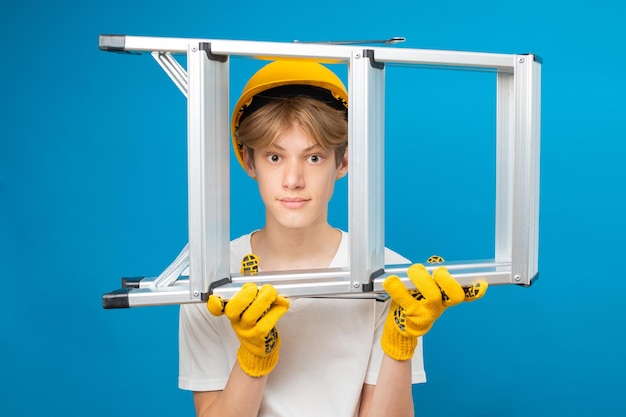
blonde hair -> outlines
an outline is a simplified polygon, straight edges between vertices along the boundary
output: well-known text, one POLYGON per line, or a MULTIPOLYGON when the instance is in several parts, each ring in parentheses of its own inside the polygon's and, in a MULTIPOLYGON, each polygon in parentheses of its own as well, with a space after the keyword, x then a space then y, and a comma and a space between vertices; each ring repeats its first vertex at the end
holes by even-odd
POLYGON ((236 135, 241 145, 246 147, 252 161, 254 156, 254 150, 268 147, 275 143, 291 127, 296 126, 300 128, 324 149, 334 151, 337 166, 343 159, 348 141, 348 127, 346 111, 334 109, 319 100, 304 96, 286 98, 278 98, 260 108, 243 120, 237 130, 236 135))

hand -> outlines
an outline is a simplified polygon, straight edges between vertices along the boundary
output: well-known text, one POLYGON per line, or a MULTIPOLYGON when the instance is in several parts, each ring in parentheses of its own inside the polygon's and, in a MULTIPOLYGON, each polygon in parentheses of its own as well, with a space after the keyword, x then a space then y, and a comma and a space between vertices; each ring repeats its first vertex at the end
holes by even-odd
POLYGON ((207 305, 209 312, 217 317, 223 314, 230 319, 233 328, 240 342, 240 346, 237 354, 240 367, 250 376, 259 377, 270 373, 276 366, 280 344, 280 338, 275 325, 289 307, 289 300, 279 295, 273 286, 266 284, 259 289, 255 283, 245 283, 232 299, 227 302, 215 295, 210 295, 207 305))
POLYGON ((383 283, 383 287, 392 299, 381 340, 383 351, 389 356, 397 360, 406 360, 411 359, 417 344, 418 337, 427 333, 435 322, 448 307, 456 305, 464 301, 471 301, 481 298, 486 292, 488 285, 486 281, 479 281, 471 286, 464 288, 454 280, 445 267, 440 267, 434 270, 432 277, 422 264, 414 264, 408 270, 408 276, 415 286, 417 290, 408 290, 397 276, 389 276, 383 283))

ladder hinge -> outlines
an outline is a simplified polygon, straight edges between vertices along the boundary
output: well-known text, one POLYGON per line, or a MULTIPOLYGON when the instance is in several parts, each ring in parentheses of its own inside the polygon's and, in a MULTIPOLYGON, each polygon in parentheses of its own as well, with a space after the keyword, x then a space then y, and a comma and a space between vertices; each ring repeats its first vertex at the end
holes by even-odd
POLYGON ((363 285, 362 288, 362 292, 370 292, 374 291, 374 280, 378 277, 384 274, 384 268, 382 268, 378 270, 373 272, 370 276, 369 282, 368 283, 363 285))
POLYGON ((222 62, 226 62, 228 59, 228 55, 221 55, 213 54, 211 51, 211 43, 209 42, 204 42, 199 44, 199 49, 204 50, 207 55, 207 59, 222 62))
POLYGON ((374 68, 379 69, 384 69, 384 63, 375 61, 374 52, 374 50, 370 49, 366 49, 362 52, 364 57, 368 57, 370 61, 370 65, 374 68))
POLYGON ((209 288, 207 293, 202 293, 201 296, 201 300, 204 302, 208 301, 208 297, 213 293, 214 289, 223 285, 231 283, 232 281, 231 276, 217 280, 213 282, 209 285, 209 288))

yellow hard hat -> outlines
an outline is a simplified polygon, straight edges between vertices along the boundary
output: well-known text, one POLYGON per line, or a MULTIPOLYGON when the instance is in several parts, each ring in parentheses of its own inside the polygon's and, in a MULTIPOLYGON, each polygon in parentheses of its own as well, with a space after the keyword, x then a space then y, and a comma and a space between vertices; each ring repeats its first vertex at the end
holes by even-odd
POLYGON ((237 140, 236 133, 239 125, 245 118, 264 105, 276 98, 294 97, 299 95, 308 96, 324 102, 337 109, 346 110, 348 105, 348 93, 343 83, 333 71, 317 62, 301 60, 277 60, 266 65, 256 72, 248 81, 233 111, 231 127, 232 141, 236 156, 243 167, 243 145, 237 140))

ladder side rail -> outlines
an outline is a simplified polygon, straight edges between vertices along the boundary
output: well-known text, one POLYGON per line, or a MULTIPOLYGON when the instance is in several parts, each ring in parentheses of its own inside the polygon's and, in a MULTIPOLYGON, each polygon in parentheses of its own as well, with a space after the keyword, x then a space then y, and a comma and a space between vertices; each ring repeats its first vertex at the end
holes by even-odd
MULTIPOLYGON (((366 49, 372 51, 378 63, 426 65, 458 67, 465 69, 507 71, 512 73, 514 69, 515 54, 507 54, 437 50, 391 47, 372 47, 366 49)), ((214 52, 218 54, 271 58, 286 57, 311 58, 319 59, 337 63, 349 63, 354 51, 353 47, 342 45, 290 43, 247 41, 211 40, 214 52)))
MULTIPOLYGON (((254 275, 254 281, 258 283, 266 283, 277 282, 288 283, 289 281, 306 280, 327 280, 331 278, 345 279, 350 277, 350 268, 322 268, 320 269, 314 269, 291 271, 284 271, 262 272, 254 275)), ((510 270, 511 265, 510 262, 499 262, 495 260, 473 260, 471 261, 455 261, 443 263, 450 272, 461 271, 477 271, 494 269, 503 270, 510 270)), ((133 288, 158 288, 155 282, 160 278, 156 277, 144 277, 133 281, 133 288)), ((385 276, 397 274, 401 275, 405 274, 410 264, 390 265, 385 265, 385 276)), ((250 275, 246 275, 234 272, 231 276, 231 283, 244 283, 251 280, 250 275)), ((189 277, 184 275, 171 284, 171 286, 189 286, 189 277)), ((426 270, 433 270, 443 264, 425 264, 426 270)))
POLYGON ((512 254, 513 203, 515 155, 515 107, 514 74, 499 72, 496 77, 496 196, 495 219, 495 259, 499 261, 511 262, 512 254))
MULTIPOLYGON (((499 268, 494 269, 474 271, 470 270, 470 271, 459 270, 452 272, 454 279, 462 286, 470 286, 480 280, 487 282, 491 286, 505 285, 510 284, 510 272, 499 268)), ((405 269, 404 272, 398 272, 396 274, 408 289, 415 289, 415 285, 408 276, 405 269)), ((382 285, 384 281, 389 275, 385 274, 374 281, 374 287, 373 292, 378 294, 384 292, 384 289, 382 285)), ((429 270, 432 273, 433 268, 429 270)))
POLYGON ((531 130, 530 134, 531 142, 531 176, 530 180, 532 185, 530 198, 531 200, 529 209, 531 226, 529 230, 530 236, 530 251, 529 270, 528 275, 531 280, 538 278, 539 270, 539 230, 540 196, 540 168, 541 162, 540 158, 541 136, 541 62, 533 58, 531 66, 532 73, 531 88, 531 130))
MULTIPOLYGON (((370 293, 354 292, 351 284, 349 268, 340 268, 260 273, 254 276, 254 281, 259 284, 272 283, 283 295, 297 297, 341 296, 350 297, 366 297, 373 298, 384 291, 381 284, 388 275, 397 275, 410 290, 415 287, 406 274, 410 265, 385 265, 385 274, 378 277, 373 281, 373 289, 370 293)), ((156 278, 143 278, 136 288, 115 291, 104 295, 103 306, 108 309, 175 304, 198 303, 204 300, 189 298, 190 279, 181 278, 169 287, 154 287, 153 282, 156 278)), ((443 264, 452 272, 456 280, 462 285, 470 285, 478 279, 486 280, 491 286, 496 285, 510 284, 510 265, 489 260, 477 260, 479 261, 452 262, 443 264)), ((233 274, 232 283, 218 286, 214 290, 215 294, 226 299, 232 298, 245 282, 250 281, 251 277, 233 274)), ((430 271, 442 265, 426 265, 426 269, 430 271)))
POLYGON ((371 236, 373 241, 370 253, 372 257, 371 274, 363 278, 373 280, 376 275, 384 272, 385 262, 385 138, 385 81, 386 73, 384 64, 377 62, 373 49, 370 53, 370 88, 373 93, 370 97, 370 115, 369 119, 371 124, 370 131, 375 135, 372 139, 372 152, 370 163, 374 168, 370 170, 370 186, 377 195, 369 202, 371 216, 370 220, 371 236))
MULTIPOLYGON (((368 71, 368 110, 369 137, 368 174, 370 198, 368 200, 369 211, 368 227, 370 240, 368 254, 370 261, 368 275, 363 275, 361 281, 369 287, 364 287, 364 291, 373 291, 371 283, 378 276, 384 273, 385 261, 385 167, 385 82, 386 73, 385 65, 377 61, 374 50, 363 50, 363 61, 369 60, 368 71)), ((358 212, 350 215, 359 216, 358 212)))
POLYGON ((229 278, 230 195, 229 184, 229 142, 224 139, 229 137, 228 122, 229 59, 223 62, 213 59, 209 59, 210 45, 202 43, 190 43, 188 51, 188 76, 189 80, 188 117, 188 207, 189 263, 190 279, 189 298, 199 301, 208 291, 209 285, 229 278))
POLYGON ((126 305, 122 306, 117 306, 110 303, 104 305, 105 308, 128 308, 150 306, 171 305, 196 303, 200 301, 189 297, 189 285, 178 285, 174 286, 155 288, 144 288, 134 289, 128 292, 126 299, 126 305))
POLYGON ((349 235, 349 253, 352 290, 357 291, 371 291, 371 280, 384 271, 384 157, 383 153, 384 143, 384 68, 375 68, 362 49, 354 49, 349 69, 349 170, 348 185, 349 235))
POLYGON ((540 113, 539 103, 540 85, 540 65, 532 55, 519 55, 516 61, 515 83, 515 160, 513 212, 512 259, 512 271, 513 283, 525 285, 530 285, 537 274, 538 254, 537 250, 538 232, 539 168, 539 155, 540 139, 539 135, 540 113))
POLYGON ((129 52, 167 52, 175 54, 186 54, 188 44, 211 43, 213 52, 217 55, 238 56, 248 56, 257 58, 286 57, 311 58, 348 63, 353 47, 342 45, 309 44, 297 43, 214 39, 188 38, 175 38, 120 35, 100 35, 99 48, 106 51, 129 52))
POLYGON ((379 48, 373 48, 377 62, 393 64, 405 64, 459 67, 459 69, 494 70, 512 73, 515 66, 515 55, 511 54, 505 54, 474 52, 420 49, 402 48, 397 47, 393 48, 379 48))
MULTIPOLYGON (((260 57, 266 58, 283 57, 312 58, 346 63, 350 62, 351 56, 354 48, 350 46, 329 44, 274 42, 236 40, 153 37, 122 35, 100 35, 100 49, 111 51, 140 52, 150 52, 157 51, 183 54, 187 52, 187 46, 191 43, 211 43, 213 53, 220 55, 260 57)), ((377 61, 383 63, 433 65, 514 72, 516 55, 512 54, 422 49, 391 47, 372 47, 377 61)))
POLYGON ((212 40, 213 49, 216 54, 224 54, 261 59, 299 58, 312 59, 324 63, 336 64, 340 63, 349 64, 354 47, 340 45, 288 42, 241 41, 231 40, 212 40))
MULTIPOLYGON (((359 296, 367 293, 353 291, 351 278, 352 268, 337 268, 336 270, 326 271, 319 270, 285 271, 281 274, 273 273, 260 273, 253 278, 258 284, 265 283, 272 283, 280 293, 286 296, 301 297, 329 296, 336 295, 359 296)), ((501 264, 494 262, 479 262, 471 261, 467 263, 460 263, 448 266, 457 281, 463 286, 470 285, 480 279, 487 281, 491 285, 499 285, 510 284, 510 272, 501 264)), ((415 289, 414 285, 408 276, 407 271, 410 265, 387 265, 384 273, 372 281, 371 293, 373 298, 384 291, 382 284, 389 275, 397 275, 409 289, 415 289)), ((250 276, 234 276, 232 282, 215 288, 214 294, 226 299, 232 298, 245 282, 250 280, 250 276)), ((431 271, 442 265, 426 265, 427 270, 431 271)))
POLYGON ((99 37, 99 49, 114 52, 169 52, 175 54, 187 54, 189 44, 196 44, 200 43, 200 39, 184 38, 161 37, 141 36, 137 36, 118 34, 101 34, 99 37))

